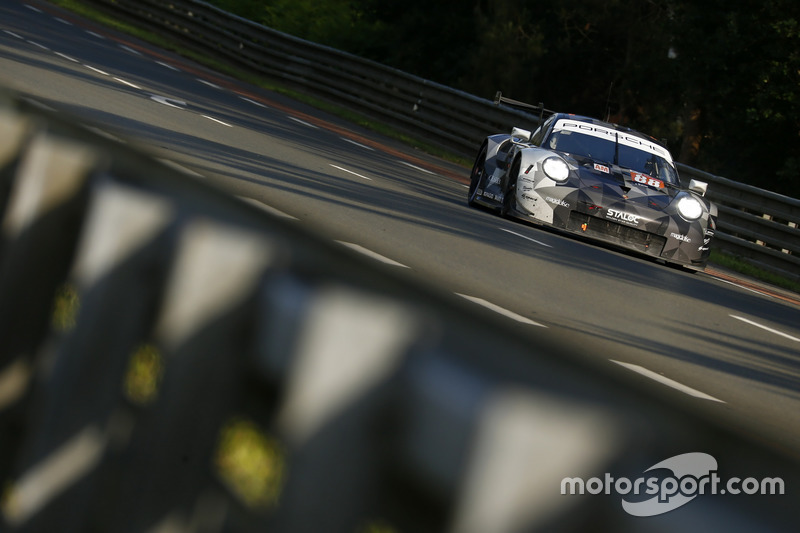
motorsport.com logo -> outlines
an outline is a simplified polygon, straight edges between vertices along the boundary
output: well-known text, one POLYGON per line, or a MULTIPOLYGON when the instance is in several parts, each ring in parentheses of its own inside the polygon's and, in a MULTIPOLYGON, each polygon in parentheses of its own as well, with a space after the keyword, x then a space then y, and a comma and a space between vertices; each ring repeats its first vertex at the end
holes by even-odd
POLYGON ((585 481, 577 477, 564 478, 561 482, 561 495, 605 494, 609 496, 612 492, 622 496, 622 507, 629 514, 639 517, 656 516, 676 509, 690 502, 699 495, 715 494, 752 495, 758 494, 775 495, 783 495, 785 490, 783 479, 777 477, 758 479, 750 477, 743 479, 733 476, 723 483, 717 474, 717 461, 713 456, 698 452, 692 452, 671 457, 648 468, 643 475, 633 480, 623 477, 616 479, 606 472, 603 478, 593 477, 585 481), (655 471, 671 471, 671 476, 657 475, 655 471), (641 499, 647 496, 651 498, 641 499))

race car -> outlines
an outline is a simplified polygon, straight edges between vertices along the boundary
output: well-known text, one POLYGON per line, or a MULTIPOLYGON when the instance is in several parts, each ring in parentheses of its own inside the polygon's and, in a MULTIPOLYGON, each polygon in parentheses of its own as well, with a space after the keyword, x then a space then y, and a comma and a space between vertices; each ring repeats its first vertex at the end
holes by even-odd
POLYGON ((682 187, 673 159, 665 146, 651 137, 631 129, 592 118, 554 112, 534 133, 515 126, 510 134, 489 135, 482 143, 471 172, 467 201, 470 206, 478 205, 495 209, 503 215, 554 228, 662 260, 667 263, 692 270, 704 270, 710 252, 709 246, 715 232, 717 207, 705 198, 707 183, 691 180, 687 189, 682 187))

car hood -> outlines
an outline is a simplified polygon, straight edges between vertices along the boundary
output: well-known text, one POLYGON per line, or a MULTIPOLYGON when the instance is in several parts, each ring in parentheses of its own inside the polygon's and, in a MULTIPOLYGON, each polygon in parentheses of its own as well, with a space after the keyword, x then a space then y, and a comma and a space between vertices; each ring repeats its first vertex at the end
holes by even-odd
POLYGON ((617 166, 588 160, 574 160, 570 161, 577 170, 577 175, 583 189, 588 190, 595 189, 602 193, 607 200, 617 200, 621 202, 658 210, 663 210, 669 205, 679 189, 651 176, 617 166))

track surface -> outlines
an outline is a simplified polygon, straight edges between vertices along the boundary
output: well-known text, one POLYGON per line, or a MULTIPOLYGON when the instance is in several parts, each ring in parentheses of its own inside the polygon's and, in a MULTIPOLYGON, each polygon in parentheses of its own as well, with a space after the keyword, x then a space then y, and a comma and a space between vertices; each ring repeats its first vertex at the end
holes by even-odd
POLYGON ((5 0, 0 7, 0 84, 23 92, 44 105, 76 115, 124 139, 134 140, 158 157, 168 159, 229 192, 296 220, 368 256, 421 277, 425 282, 504 315, 535 334, 608 365, 651 388, 708 415, 747 429, 752 436, 800 455, 800 307, 795 296, 775 296, 721 273, 691 274, 468 208, 465 203, 467 170, 414 151, 275 94, 214 74, 186 60, 93 25, 44 3, 5 0))

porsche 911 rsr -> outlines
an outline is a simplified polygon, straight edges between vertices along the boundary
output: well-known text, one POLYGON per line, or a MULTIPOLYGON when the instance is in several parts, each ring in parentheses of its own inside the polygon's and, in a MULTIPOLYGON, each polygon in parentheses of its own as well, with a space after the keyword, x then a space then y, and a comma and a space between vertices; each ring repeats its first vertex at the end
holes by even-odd
POLYGON ((494 208, 503 214, 606 243, 695 270, 704 269, 709 255, 709 244, 714 235, 717 208, 704 197, 707 187, 705 183, 692 180, 687 189, 682 187, 671 155, 663 145, 650 137, 627 128, 586 117, 557 113, 549 117, 534 133, 515 127, 510 134, 491 135, 483 141, 472 169, 467 204, 494 208))

